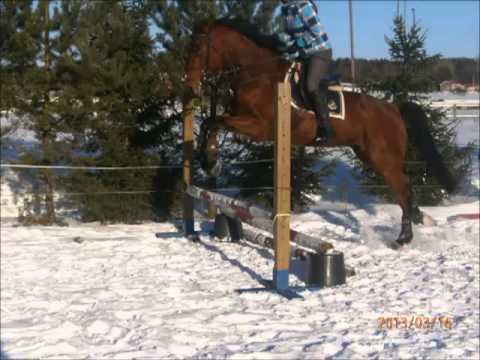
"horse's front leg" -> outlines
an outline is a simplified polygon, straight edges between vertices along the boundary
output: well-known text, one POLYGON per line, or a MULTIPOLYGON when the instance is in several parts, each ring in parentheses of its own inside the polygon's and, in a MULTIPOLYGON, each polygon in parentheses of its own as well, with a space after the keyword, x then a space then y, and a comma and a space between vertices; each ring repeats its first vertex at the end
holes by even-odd
POLYGON ((273 123, 268 121, 263 117, 259 115, 249 114, 240 114, 242 115, 228 116, 221 116, 221 124, 228 130, 245 136, 255 141, 261 142, 273 140, 273 123))
POLYGON ((257 82, 250 82, 237 89, 231 115, 224 114, 219 120, 224 127, 231 131, 248 137, 255 141, 261 142, 273 140, 273 88, 270 82, 261 81, 257 82))
POLYGON ((214 126, 202 125, 200 132, 198 149, 197 154, 202 169, 210 176, 219 176, 222 169, 222 165, 218 153, 219 153, 217 136, 219 128, 222 128, 250 138, 255 141, 268 141, 273 139, 273 128, 260 118, 253 115, 242 115, 234 116, 225 115, 221 116, 217 116, 214 126))
POLYGON ((208 175, 213 177, 219 175, 221 171, 221 164, 218 155, 218 137, 219 125, 216 121, 214 122, 210 119, 209 119, 202 123, 200 127, 199 140, 197 150, 197 158, 201 167, 208 175))

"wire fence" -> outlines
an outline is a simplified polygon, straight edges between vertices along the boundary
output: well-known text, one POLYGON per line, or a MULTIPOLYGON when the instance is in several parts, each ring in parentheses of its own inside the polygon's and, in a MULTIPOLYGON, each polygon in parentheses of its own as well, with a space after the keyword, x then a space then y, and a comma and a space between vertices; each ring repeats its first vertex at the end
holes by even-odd
POLYGON ((113 166, 109 167, 105 166, 82 166, 60 165, 41 165, 19 164, 0 164, 0 168, 26 169, 62 169, 81 170, 104 171, 130 170, 135 170, 158 169, 176 169, 183 167, 180 165, 145 166, 113 166))
MULTIPOLYGON (((74 192, 60 191, 56 196, 74 197, 83 196, 121 195, 161 194, 172 194, 183 195, 184 191, 177 190, 155 189, 142 189, 140 190, 104 191, 82 192, 74 192)), ((57 166, 30 166, 23 164, 25 166, 14 166, 19 164, 2 164, 3 168, 24 169, 70 169, 93 170, 113 170, 117 171, 122 170, 141 169, 149 169, 152 167, 114 167, 110 168, 104 167, 99 168, 93 167, 79 167, 57 166)), ((389 185, 372 184, 368 185, 353 181, 347 181, 336 185, 324 184, 320 185, 323 190, 345 192, 345 187, 352 189, 362 190, 375 189, 389 189, 389 185)), ((224 187, 210 186, 208 190, 222 192, 238 193, 247 191, 268 192, 273 192, 275 188, 271 186, 244 187, 240 186, 224 187)), ((413 189, 429 189, 442 188, 438 185, 418 184, 412 184, 413 189)), ((30 191, 20 191, 23 196, 37 194, 36 192, 30 191)), ((409 162, 415 164, 424 165, 424 162, 409 162)), ((269 162, 272 160, 264 160, 264 162, 269 162)), ((157 168, 170 168, 163 166, 157 168)), ((172 166, 171 168, 178 168, 178 166, 172 166)), ((9 182, 2 179, 2 182, 9 182)))
MULTIPOLYGON (((110 197, 107 201, 112 201, 120 206, 129 205, 133 196, 143 197, 144 201, 149 202, 155 195, 161 195, 183 197, 185 193, 182 189, 168 189, 154 188, 96 191, 83 191, 71 192, 62 190, 59 186, 55 191, 53 198, 56 207, 66 210, 65 215, 70 211, 78 212, 75 204, 79 204, 77 199, 84 198, 96 202, 95 197, 110 197)), ((344 207, 345 211, 349 208, 349 200, 359 192, 363 192, 383 190, 388 192, 389 186, 380 184, 362 184, 356 180, 345 178, 345 182, 341 180, 331 183, 321 184, 320 195, 328 195, 328 201, 344 207)), ((107 167, 52 165, 1 164, 1 168, 8 168, 18 170, 24 170, 31 169, 35 170, 46 169, 52 169, 57 170, 70 169, 86 171, 129 171, 133 170, 147 171, 151 169, 163 169, 167 168, 177 169, 182 167, 178 165, 107 167)), ((26 214, 32 214, 31 208, 33 203, 40 200, 42 207, 46 206, 45 199, 46 189, 15 189, 17 194, 10 196, 18 201, 6 200, 2 184, 2 213, 5 205, 15 206, 20 217, 26 214)), ((208 190, 235 197, 243 192, 272 194, 275 190, 273 186, 249 186, 245 187, 237 186, 228 187, 216 186, 207 186, 208 190)), ((429 191, 442 189, 440 185, 420 184, 412 184, 413 191, 429 191)), ((263 159, 252 161, 236 161, 231 165, 241 165, 255 163, 269 163, 274 159, 263 159)), ((411 162, 418 164, 423 164, 423 162, 411 162)), ((2 183, 5 182, 2 175, 2 183)))
MULTIPOLYGON (((141 166, 85 166, 63 165, 37 165, 18 163, 1 163, 0 168, 23 169, 40 169, 63 170, 109 171, 138 170, 174 169, 179 169, 184 168, 182 164, 153 165, 141 166)), ((266 158, 268 159, 242 160, 230 161, 224 165, 227 166, 237 166, 258 164, 267 163, 273 163, 275 158, 266 158)), ((473 143, 469 144, 460 143, 456 145, 458 149, 464 149, 471 148, 474 152, 480 150, 480 144, 473 143)), ((425 165, 426 161, 407 161, 403 162, 407 165, 425 165)), ((300 158, 293 156, 292 155, 291 160, 299 160, 300 158)), ((479 140, 480 142, 480 135, 479 140)))

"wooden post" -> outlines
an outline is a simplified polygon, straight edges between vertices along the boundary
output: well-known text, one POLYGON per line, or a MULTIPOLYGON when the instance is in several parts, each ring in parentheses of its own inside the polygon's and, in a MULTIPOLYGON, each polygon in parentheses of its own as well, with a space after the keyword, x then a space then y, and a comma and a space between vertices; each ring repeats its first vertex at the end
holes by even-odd
POLYGON ((187 194, 186 189, 192 184, 193 156, 194 145, 193 140, 194 135, 193 130, 193 100, 191 100, 184 106, 183 123, 183 149, 184 153, 183 162, 183 189, 184 193, 183 197, 184 201, 183 208, 184 232, 185 236, 189 236, 194 234, 194 217, 193 198, 187 194))
POLYGON ((349 0, 349 10, 350 30, 350 37, 351 57, 351 70, 352 84, 355 84, 356 80, 355 62, 354 47, 354 30, 353 19, 352 0, 349 0))
MULTIPOLYGON (((217 109, 218 89, 216 85, 212 83, 211 87, 210 104, 210 116, 208 120, 206 120, 210 122, 209 127, 210 129, 215 128, 209 135, 209 139, 207 141, 207 158, 209 163, 218 162, 218 134, 217 125, 215 124, 217 113, 217 109)), ((217 209, 213 203, 208 203, 208 210, 207 217, 210 219, 214 219, 217 214, 217 209)), ((208 178, 208 189, 215 191, 217 184, 217 176, 208 178)))
MULTIPOLYGON (((218 162, 218 135, 215 129, 214 133, 210 134, 210 138, 207 144, 207 153, 208 161, 214 162, 218 162)), ((208 210, 207 217, 210 219, 215 219, 217 212, 217 208, 213 203, 209 202, 208 205, 208 210)), ((217 186, 217 177, 212 176, 208 180, 208 189, 214 191, 217 186)))
POLYGON ((275 250, 275 263, 273 273, 273 285, 278 290, 288 289, 289 285, 290 232, 290 197, 291 145, 291 92, 289 84, 283 83, 277 83, 275 94, 275 132, 274 137, 275 143, 274 178, 274 228, 275 250))

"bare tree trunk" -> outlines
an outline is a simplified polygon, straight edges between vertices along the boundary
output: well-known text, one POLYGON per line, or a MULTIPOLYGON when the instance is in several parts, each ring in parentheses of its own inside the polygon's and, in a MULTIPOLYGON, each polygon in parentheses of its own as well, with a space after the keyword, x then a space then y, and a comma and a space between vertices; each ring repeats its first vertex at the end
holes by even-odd
MULTIPOLYGON (((42 179, 45 184, 45 199, 46 215, 48 223, 52 223, 56 221, 56 216, 54 202, 54 183, 53 174, 50 169, 45 169, 42 173, 42 179)), ((45 1, 43 4, 45 26, 44 31, 44 68, 47 75, 47 82, 50 69, 50 63, 49 50, 50 46, 49 39, 49 2, 45 1)), ((49 137, 51 136, 46 129, 42 129, 42 137, 41 141, 42 145, 43 157, 45 163, 50 164, 50 160, 49 137)), ((49 98, 49 86, 47 85, 44 96, 44 102, 43 115, 46 119, 44 126, 48 126, 48 106, 50 101, 49 98)))
POLYGON ((52 222, 50 223, 56 222, 56 214, 54 202, 54 185, 53 176, 50 175, 48 169, 43 175, 43 182, 44 180, 46 186, 45 193, 45 199, 46 215, 48 222, 52 222))
MULTIPOLYGON (((213 163, 218 161, 218 131, 216 128, 213 133, 209 137, 210 140, 207 145, 207 153, 208 161, 213 163)), ((217 109, 217 87, 212 87, 211 101, 210 108, 210 118, 207 120, 214 123, 216 119, 217 109)), ((212 203, 208 203, 208 219, 214 219, 217 213, 217 207, 212 203)), ((209 177, 207 186, 209 190, 216 191, 217 183, 217 177, 209 177)))

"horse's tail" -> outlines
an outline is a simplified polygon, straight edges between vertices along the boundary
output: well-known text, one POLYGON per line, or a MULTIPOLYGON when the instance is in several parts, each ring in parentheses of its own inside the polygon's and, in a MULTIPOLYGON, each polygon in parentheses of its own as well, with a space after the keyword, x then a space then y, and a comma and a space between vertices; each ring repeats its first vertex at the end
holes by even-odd
POLYGON ((407 102, 400 105, 399 108, 402 116, 409 126, 409 132, 408 134, 414 144, 421 152, 427 164, 427 168, 436 178, 445 189, 449 194, 455 190, 456 184, 452 175, 446 166, 444 161, 435 144, 433 137, 429 128, 425 111, 417 104, 411 102, 407 102))

